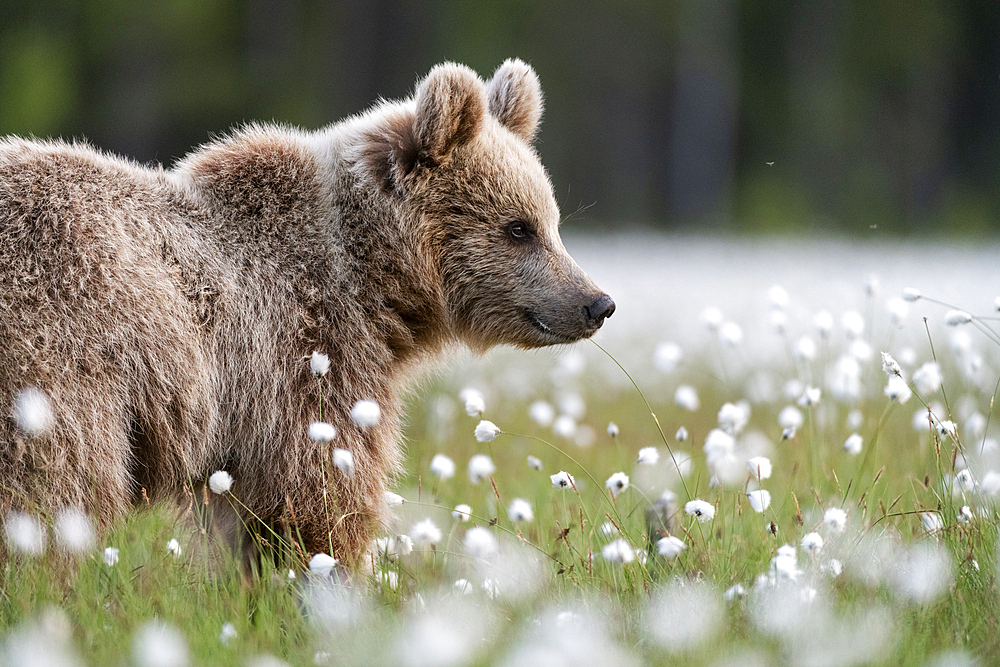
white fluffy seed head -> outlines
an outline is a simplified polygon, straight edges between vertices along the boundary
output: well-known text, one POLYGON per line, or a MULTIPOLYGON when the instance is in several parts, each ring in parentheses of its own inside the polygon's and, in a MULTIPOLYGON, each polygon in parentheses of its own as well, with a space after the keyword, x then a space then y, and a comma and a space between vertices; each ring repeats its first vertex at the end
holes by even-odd
POLYGON ((346 476, 351 477, 355 474, 355 467, 353 454, 346 449, 336 448, 333 453, 333 461, 335 466, 343 472, 346 476))
POLYGON ((715 509, 713 505, 701 499, 697 499, 689 501, 685 505, 685 511, 688 515, 692 515, 700 522, 704 523, 713 520, 715 513, 715 509))
POLYGON ((770 461, 767 457, 752 457, 747 462, 747 467, 751 474, 751 476, 759 481, 770 478, 772 471, 772 465, 770 461))
POLYGON ((10 549, 15 552, 31 556, 39 556, 44 553, 47 541, 47 534, 44 526, 37 519, 25 513, 16 511, 9 514, 6 519, 4 525, 5 538, 10 549))
POLYGON ((967 312, 959 310, 948 310, 945 315, 945 323, 950 326, 957 326, 968 323, 972 321, 972 316, 967 312))
POLYGON ((326 375, 330 367, 330 362, 327 355, 314 350, 311 356, 310 363, 310 369, 313 375, 320 378, 326 375))
POLYGON ((444 481, 454 476, 456 470, 456 466, 452 458, 438 452, 432 459, 430 466, 430 470, 439 480, 444 481))
POLYGON ((150 620, 137 630, 133 642, 133 653, 134 663, 140 667, 186 667, 190 662, 188 647, 181 633, 174 627, 157 620, 150 620))
POLYGON ((108 567, 112 567, 118 563, 120 552, 118 548, 114 547, 106 547, 103 553, 103 560, 108 567))
POLYGON ((606 486, 614 497, 628 489, 630 481, 628 475, 623 472, 616 472, 609 477, 606 481, 606 486))
POLYGON ((659 554, 667 558, 672 558, 678 556, 682 551, 686 549, 684 542, 675 536, 668 536, 657 541, 657 549, 659 554))
POLYGON ((659 462, 660 455, 659 451, 654 447, 645 447, 640 449, 638 454, 637 463, 645 465, 654 465, 659 462))
POLYGON ((766 490, 761 489, 749 492, 748 491, 747 496, 751 507, 758 513, 762 513, 769 507, 771 500, 770 493, 766 490))
POLYGON ((553 488, 560 489, 572 488, 574 485, 574 481, 572 477, 568 472, 562 471, 549 476, 553 487, 553 488))
POLYGON ((311 439, 317 442, 328 442, 334 439, 337 434, 336 428, 330 424, 325 422, 312 422, 309 427, 308 432, 311 439))
POLYGON ((439 543, 442 538, 442 532, 431 519, 424 519, 415 524, 410 531, 409 535, 416 547, 423 548, 431 547, 439 543))
POLYGON ((492 533, 486 527, 473 527, 466 532, 464 540, 464 546, 466 551, 471 557, 479 559, 486 558, 495 553, 498 549, 498 544, 496 539, 492 533))
POLYGON ((358 427, 365 428, 369 428, 378 424, 381 417, 381 412, 377 403, 370 400, 358 400, 351 411, 351 418, 358 427))
POLYGON ((233 483, 233 478, 228 472, 220 470, 213 473, 209 478, 209 487, 212 492, 220 495, 229 492, 233 483))
POLYGON ((481 420, 475 429, 474 433, 477 441, 480 442, 489 442, 495 439, 502 431, 493 422, 486 420, 481 420))
POLYGON ((473 417, 481 415, 485 410, 485 402, 483 394, 478 390, 470 387, 463 389, 460 393, 460 398, 464 404, 465 410, 468 416, 473 417))
POLYGON ((630 544, 624 538, 619 538, 609 543, 602 548, 602 555, 604 559, 612 563, 625 564, 632 562, 635 558, 635 553, 630 544))
POLYGON ((452 517, 461 522, 467 522, 471 519, 472 509, 468 504, 458 504, 452 512, 452 517))
POLYGON ((330 574, 338 563, 337 559, 325 553, 316 553, 309 562, 309 568, 311 573, 318 576, 326 576, 330 574))
POLYGON ((13 409, 13 415, 16 423, 23 432, 32 437, 38 437, 47 432, 54 425, 54 417, 51 402, 45 393, 34 387, 27 387, 18 393, 15 399, 13 409))
POLYGON ((676 390, 674 396, 674 400, 677 405, 689 411, 694 412, 700 408, 700 400, 697 392, 695 388, 689 385, 680 385, 676 390))
POLYGON ((508 509, 508 517, 513 523, 532 522, 534 518, 532 506, 526 499, 515 498, 511 503, 508 509))
POLYGON ((70 554, 80 554, 92 551, 96 543, 96 533, 90 520, 87 515, 77 508, 65 508, 58 513, 54 526, 56 540, 60 547, 70 554))
POLYGON ((484 454, 476 454, 470 458, 468 466, 468 475, 471 483, 475 484, 479 484, 482 480, 487 478, 495 472, 496 468, 491 458, 484 454))

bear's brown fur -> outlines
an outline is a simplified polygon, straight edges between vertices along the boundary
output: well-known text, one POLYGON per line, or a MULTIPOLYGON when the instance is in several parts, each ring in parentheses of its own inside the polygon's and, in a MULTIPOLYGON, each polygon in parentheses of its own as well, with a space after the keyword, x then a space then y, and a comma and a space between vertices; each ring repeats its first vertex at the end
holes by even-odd
POLYGON ((535 72, 521 61, 511 60, 486 83, 468 68, 450 63, 433 68, 409 100, 380 104, 367 112, 312 133, 274 125, 252 125, 196 150, 171 170, 140 166, 81 144, 8 138, 0 141, 0 401, 10 407, 25 387, 37 387, 49 397, 55 419, 46 432, 23 432, 12 417, 0 422, 0 518, 17 509, 53 511, 65 506, 84 507, 105 525, 121 517, 138 497, 169 497, 222 468, 233 475, 233 493, 251 514, 266 521, 290 520, 308 552, 329 550, 350 562, 365 550, 372 531, 385 521, 384 490, 400 466, 400 395, 406 381, 422 364, 457 342, 480 351, 501 343, 529 348, 573 341, 593 334, 615 306, 570 259, 558 237, 559 214, 550 183, 531 145, 541 113, 541 95, 535 72), (375 400, 383 413, 377 426, 362 428, 350 421, 349 412, 358 399, 375 400), (308 361, 314 349, 329 355, 332 368, 323 381, 322 407, 308 361), (318 444, 307 434, 321 411, 339 432, 333 443, 318 444), (330 464, 331 445, 352 451, 357 473, 348 478, 330 464), (324 477, 332 487, 331 502, 324 503, 324 477))

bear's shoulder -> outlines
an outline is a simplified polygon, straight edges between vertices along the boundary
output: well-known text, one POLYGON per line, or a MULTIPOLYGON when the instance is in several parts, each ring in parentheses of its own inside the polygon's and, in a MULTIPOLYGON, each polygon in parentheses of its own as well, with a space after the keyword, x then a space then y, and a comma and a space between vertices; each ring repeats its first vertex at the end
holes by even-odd
POLYGON ((211 142, 191 153, 177 165, 175 172, 186 176, 197 190, 229 213, 230 217, 242 218, 282 216, 302 212, 319 204, 323 196, 321 164, 308 134, 288 127, 266 124, 252 124, 211 142))

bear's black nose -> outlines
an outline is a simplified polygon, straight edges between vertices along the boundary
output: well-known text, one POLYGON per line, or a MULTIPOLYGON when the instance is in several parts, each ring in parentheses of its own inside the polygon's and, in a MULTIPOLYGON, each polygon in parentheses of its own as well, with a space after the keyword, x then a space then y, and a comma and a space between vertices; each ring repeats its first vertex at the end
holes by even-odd
POLYGON ((604 294, 598 298, 595 302, 588 306, 584 306, 584 313, 587 320, 587 326, 597 328, 603 324, 604 319, 611 317, 615 310, 615 304, 612 298, 608 295, 604 294))

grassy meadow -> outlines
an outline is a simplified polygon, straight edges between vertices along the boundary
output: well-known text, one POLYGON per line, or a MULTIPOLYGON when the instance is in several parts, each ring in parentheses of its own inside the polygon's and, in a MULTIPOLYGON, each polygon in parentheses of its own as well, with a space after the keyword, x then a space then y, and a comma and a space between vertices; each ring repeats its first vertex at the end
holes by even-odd
MULTIPOLYGON (((391 530, 373 545, 373 575, 310 562, 267 535, 275 549, 249 572, 234 559, 220 558, 166 508, 142 509, 108 534, 74 540, 63 523, 33 534, 20 517, 7 517, 5 532, 11 553, 3 566, 0 599, 0 664, 20 665, 741 665, 988 665, 1000 656, 997 496, 1000 492, 1000 455, 995 398, 1000 377, 1000 339, 996 305, 979 284, 965 303, 939 303, 932 289, 888 290, 862 275, 840 276, 848 287, 825 302, 797 296, 806 288, 793 283, 752 290, 737 320, 712 305, 714 293, 687 296, 697 314, 667 327, 637 326, 620 310, 597 339, 568 348, 530 353, 502 349, 483 359, 463 357, 416 387, 406 409, 406 470, 394 490, 403 498, 391 530), (67 554, 67 544, 84 545, 79 554, 67 554)), ((224 495, 207 495, 209 504, 235 502, 224 495)), ((670 309, 671 295, 662 294, 658 305, 670 309)))

